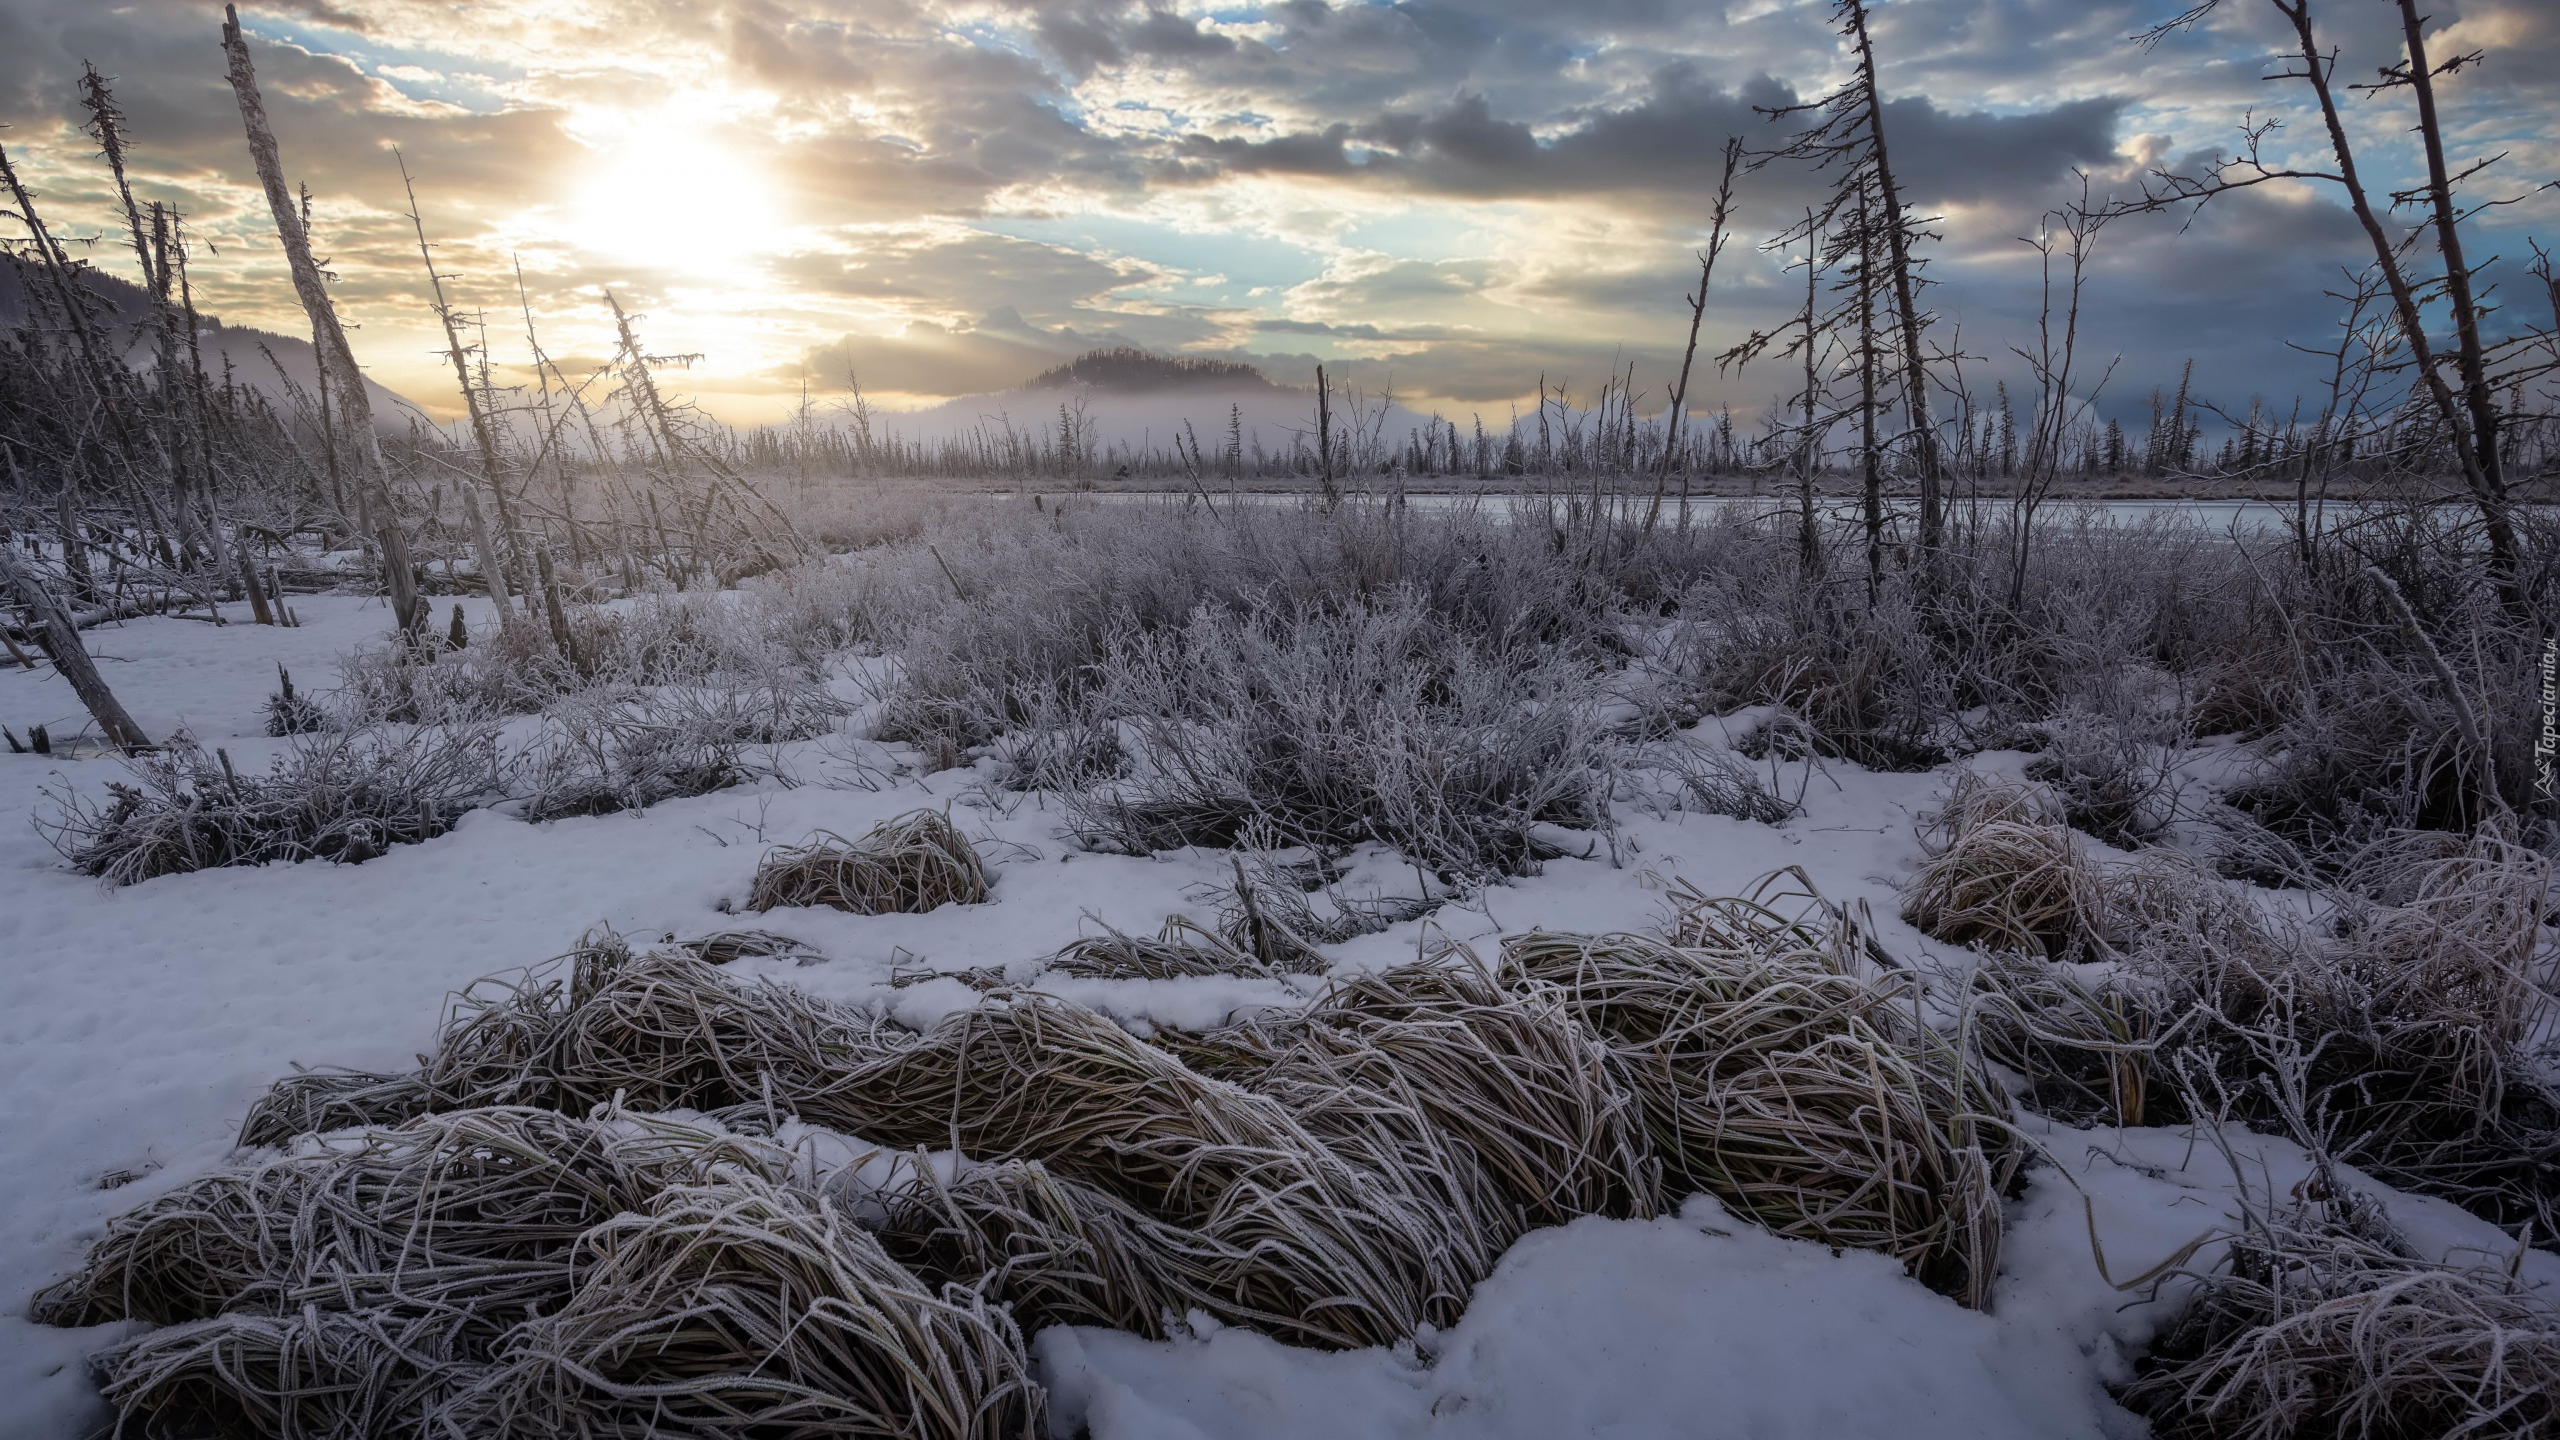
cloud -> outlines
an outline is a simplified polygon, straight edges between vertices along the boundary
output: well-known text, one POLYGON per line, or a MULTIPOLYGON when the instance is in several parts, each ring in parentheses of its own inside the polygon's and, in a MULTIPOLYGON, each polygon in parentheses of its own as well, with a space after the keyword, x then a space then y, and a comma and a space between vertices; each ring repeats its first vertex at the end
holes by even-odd
POLYGON ((1029 336, 1000 313, 987 325, 948 329, 930 322, 912 322, 893 335, 847 335, 809 352, 806 363, 817 388, 832 392, 846 388, 847 376, 857 377, 873 393, 923 397, 984 393, 1020 385, 1036 374, 1080 352, 1071 344, 1054 344, 1029 336))
MULTIPOLYGON (((1594 378, 1620 356, 1667 369, 1725 135, 1769 146, 1788 128, 1759 114, 1836 84, 1843 58, 1824 5, 1677 0, 1289 0, 1216 6, 1121 0, 489 0, 458 24, 448 0, 257 0, 243 11, 289 172, 318 195, 319 230, 365 359, 394 384, 438 385, 392 148, 405 155, 465 303, 512 309, 519 261, 536 320, 561 349, 600 354, 603 288, 649 308, 652 342, 705 351, 702 390, 781 393, 819 356, 915 397, 1010 384, 1088 344, 1126 343, 1310 368, 1316 359, 1454 406, 1527 394, 1540 371, 1594 378)), ((1929 300, 1974 346, 1995 351, 2032 322, 2035 286, 2016 242, 2084 169, 2121 194, 2142 161, 2225 145, 2244 107, 2300 116, 2296 88, 2262 81, 2280 33, 2248 5, 2148 53, 2122 41, 2158 8, 2142 0, 1899 0, 1874 12, 1889 131, 1906 194, 1944 220, 1929 300)), ((0 18, 0 131, 59 224, 84 234, 109 227, 112 201, 72 104, 83 57, 113 76, 132 122, 138 193, 189 215, 199 298, 237 322, 299 328, 223 77, 215 9, 199 0, 8 0, 0 18)), ((2322 335, 2329 279, 2361 244, 2330 195, 2250 196, 2197 222, 2125 221, 2105 237, 2089 327, 2138 391, 2194 352, 2220 385, 2291 389, 2310 371, 2282 340, 2322 335)), ((2434 21, 2443 45, 2487 52, 2445 88, 2459 155, 2511 154, 2491 178, 2518 190, 2560 158, 2560 21, 2527 0, 2466 0, 2434 21)), ((1811 198, 1821 178, 1773 165, 1743 180, 1741 234, 1721 265, 1707 324, 1711 347, 1793 312, 1792 277, 1756 246, 1811 198)), ((2355 99, 2349 117, 2382 185, 2409 174, 2402 98, 2355 99)), ((2359 75, 2390 56, 2388 7, 2329 7, 2321 21, 2359 75)), ((2508 231, 2560 217, 2556 194, 2490 216, 2508 231)), ((2282 142, 2317 159, 2320 128, 2297 122, 2282 142)), ((1743 401, 1765 388, 1755 373, 1713 383, 1743 401)), ((2489 234, 2481 250, 2520 253, 2514 234, 2489 234)))
MULTIPOLYGON (((1572 109, 1547 128, 1499 115, 1486 93, 1465 93, 1433 112, 1386 111, 1360 122, 1257 139, 1193 134, 1182 141, 1166 180, 1200 184, 1233 173, 1364 179, 1434 194, 1486 199, 1639 193, 1677 195, 1696 208, 1719 182, 1724 138, 1740 136, 1753 151, 1775 150, 1804 121, 1772 118, 1764 111, 1798 104, 1796 90, 1764 75, 1729 92, 1703 80, 1684 62, 1656 73, 1645 96, 1625 106, 1572 109)), ((2128 102, 2121 96, 2097 96, 2020 114, 1948 111, 1924 96, 1895 99, 1885 106, 1886 127, 1899 160, 1896 177, 1913 202, 1973 204, 2039 194, 2073 168, 2104 166, 2116 158, 2115 130, 2128 102)), ((1755 189, 1756 198, 1799 201, 1812 194, 1820 179, 1781 166, 1755 189)))

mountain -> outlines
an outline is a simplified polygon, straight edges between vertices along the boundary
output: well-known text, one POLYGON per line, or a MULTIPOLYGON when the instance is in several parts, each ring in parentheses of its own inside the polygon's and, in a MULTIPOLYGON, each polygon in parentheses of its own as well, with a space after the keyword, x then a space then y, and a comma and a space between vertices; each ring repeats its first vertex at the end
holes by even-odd
POLYGON ((1097 349, 1039 374, 1021 388, 1025 390, 1061 389, 1079 386, 1112 393, 1149 394, 1175 390, 1211 390, 1246 393, 1280 390, 1252 364, 1215 359, 1161 356, 1135 347, 1097 349))
MULTIPOLYGON (((298 405, 291 391, 299 390, 304 405, 316 404, 318 366, 311 341, 249 327, 228 326, 214 316, 198 311, 198 344, 209 379, 219 385, 227 362, 233 383, 257 389, 281 414, 294 415, 298 405)), ((157 362, 156 342, 151 330, 152 300, 143 287, 93 269, 83 269, 80 282, 95 302, 94 312, 117 344, 126 363, 139 370, 149 371, 157 362)), ((26 285, 43 283, 26 263, 0 264, 0 325, 23 326, 29 313, 26 285)), ((368 379, 366 385, 378 429, 401 431, 417 408, 397 393, 368 379)))
MULTIPOLYGON (((1197 443, 1205 454, 1221 453, 1230 436, 1249 459, 1257 450, 1279 454, 1317 433, 1313 387, 1277 385, 1253 365, 1226 360, 1167 357, 1131 347, 1095 350, 1043 372, 1015 389, 960 397, 916 410, 883 413, 875 422, 883 432, 910 441, 967 440, 1002 445, 1015 434, 1046 444, 1065 427, 1075 428, 1099 448, 1120 447, 1156 454, 1174 445, 1177 434, 1197 443)), ((1399 404, 1380 413, 1374 396, 1357 402, 1337 391, 1332 422, 1346 436, 1358 426, 1393 449, 1427 419, 1399 404)))

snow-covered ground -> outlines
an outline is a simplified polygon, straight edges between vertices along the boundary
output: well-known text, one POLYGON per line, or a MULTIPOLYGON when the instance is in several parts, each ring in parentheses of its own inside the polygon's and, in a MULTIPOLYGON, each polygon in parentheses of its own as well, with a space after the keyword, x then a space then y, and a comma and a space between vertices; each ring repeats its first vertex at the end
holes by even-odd
MULTIPOLYGON (((482 810, 448 835, 353 868, 323 863, 201 872, 112 891, 67 869, 34 828, 48 786, 97 795, 122 772, 116 759, 0 755, 0 1296, 0 1436, 73 1437, 104 1420, 81 1362, 109 1333, 44 1329, 21 1318, 25 1297, 72 1267, 107 1219, 217 1164, 250 1102, 294 1063, 397 1069, 432 1042, 449 991, 560 952, 598 923, 650 939, 725 929, 764 848, 946 802, 994 866, 993 903, 909 917, 790 910, 755 919, 827 957, 738 961, 735 968, 924 1023, 976 997, 956 980, 887 988, 892 969, 1013 964, 1051 952, 1095 922, 1146 933, 1175 911, 1208 920, 1224 854, 1185 853, 1144 860, 1079 853, 1057 838, 1058 814, 1033 802, 988 809, 963 772, 878 786, 877 748, 840 738, 783 749, 793 777, 628 814, 534 825, 482 810)), ((2238 1176, 2220 1148, 2179 1132, 2053 1130, 2041 1136, 2054 1157, 2014 1208, 1993 1310, 1973 1313, 1918 1286, 1883 1257, 1773 1238, 1702 1198, 1656 1221, 1581 1220, 1517 1244, 1456 1327, 1392 1351, 1320 1354, 1201 1321, 1189 1337, 1158 1343, 1092 1330, 1054 1330, 1035 1340, 1059 1432, 1118 1437, 2108 1436, 2144 1433, 2105 1393, 2163 1311, 2107 1283, 2092 1236, 2116 1279, 2139 1274, 2224 1221, 2237 1183, 2281 1195, 2307 1173, 2303 1155, 2285 1142, 2237 1136, 2238 1176)), ((1889 949, 1915 956, 1933 948, 1895 919, 1895 883, 1919 857, 1913 824, 1946 776, 1872 774, 1841 764, 1811 783, 1804 816, 1783 826, 1622 810, 1618 853, 1549 862, 1544 874, 1333 950, 1338 968, 1392 965, 1437 935, 1482 944, 1530 927, 1604 931, 1651 927, 1674 878, 1726 894, 1783 865, 1801 865, 1832 899, 1870 901, 1889 949)), ((278 661, 309 691, 334 684, 336 657, 385 628, 380 602, 309 596, 298 630, 156 618, 90 633, 104 675, 154 739, 182 728, 252 770, 286 745, 261 733, 278 661)), ((1203 979, 1159 982, 1051 981, 1051 988, 1130 1023, 1209 1024, 1240 1008, 1295 1002, 1279 982, 1203 979)), ((2423 1248, 2510 1259, 2497 1230, 2440 1201, 2392 1196, 2392 1214, 2423 1248)), ((0 675, 0 723, 70 735, 85 717, 56 676, 13 668, 0 675)), ((2560 1257, 2530 1251, 2522 1273, 2560 1290, 2560 1257)), ((1391 890, 1411 874, 1378 862, 1351 879, 1391 890)))

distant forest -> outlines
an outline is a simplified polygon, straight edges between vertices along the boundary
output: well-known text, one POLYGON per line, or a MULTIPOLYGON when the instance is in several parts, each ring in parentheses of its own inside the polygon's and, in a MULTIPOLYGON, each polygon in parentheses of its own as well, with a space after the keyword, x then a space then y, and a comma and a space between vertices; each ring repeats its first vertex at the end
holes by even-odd
POLYGON ((1208 358, 1174 358, 1157 355, 1138 348, 1125 346, 1092 351, 1037 375, 1025 387, 1035 389, 1084 385, 1107 390, 1134 392, 1197 388, 1277 388, 1256 367, 1244 363, 1208 358))

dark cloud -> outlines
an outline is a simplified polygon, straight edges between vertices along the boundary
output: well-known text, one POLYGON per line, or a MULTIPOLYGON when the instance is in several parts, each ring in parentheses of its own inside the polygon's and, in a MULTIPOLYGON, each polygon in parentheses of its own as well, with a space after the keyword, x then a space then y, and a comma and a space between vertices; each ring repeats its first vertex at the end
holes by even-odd
MULTIPOLYGON (((1154 0, 498 0, 459 12, 446 0, 259 0, 244 10, 289 171, 313 187, 361 347, 412 348, 421 285, 390 150, 407 156, 445 257, 488 304, 522 250, 536 310, 589 318, 609 284, 663 309, 755 326, 765 349, 717 384, 773 382, 775 357, 858 325, 842 356, 910 395, 1008 384, 1089 344, 1122 342, 1249 359, 1256 343, 1304 344, 1355 374, 1472 405, 1527 391, 1539 370, 1596 377, 1613 355, 1667 367, 1724 136, 1773 145, 1790 127, 1757 113, 1813 93, 1841 63, 1824 7, 1689 0, 1288 0, 1202 12, 1154 0), (569 214, 611 140, 594 117, 713 95, 705 149, 674 163, 639 211, 676 238, 644 261, 542 233, 539 217, 569 214), (708 152, 769 177, 785 239, 740 255, 708 152), (1041 244, 995 234, 1032 214, 1097 222, 1088 242, 1041 244), (1199 234, 1224 224, 1251 245, 1232 262, 1199 234)), ((2226 5, 2210 25, 2147 54, 2122 40, 2159 8, 2145 0, 1899 0, 1874 11, 1897 168, 1913 202, 1948 212, 1930 302, 1980 350, 2033 327, 2034 283, 2015 242, 2085 169, 2122 194, 2136 174, 2118 150, 2183 156, 2222 143, 2244 107, 2298 108, 2298 95, 2261 79, 2280 34, 2255 5, 2226 5)), ((0 135, 66 227, 100 230, 112 196, 73 125, 80 60, 113 74, 132 123, 138 191, 183 207, 209 242, 196 276, 208 303, 279 328, 293 319, 222 74, 217 7, 198 0, 0 0, 0 135)), ((2121 223, 2106 234, 2088 327, 2131 377, 2157 376, 2194 352, 2216 387, 2283 387, 2308 371, 2282 341, 2324 334, 2330 280, 2361 242, 2331 199, 2265 196, 2219 206, 2182 233, 2176 219, 2121 223)), ((2490 61, 2447 82, 2461 157, 2510 151, 2513 190, 2560 165, 2560 15, 2531 0, 2465 0, 2435 22, 2490 61)), ((1820 179, 1773 165, 1743 183, 1743 235, 1722 264, 1707 326, 1714 344, 1793 313, 1792 277, 1754 246, 1812 197, 1820 179)), ((2396 44, 2388 7, 2328 7, 2321 21, 2360 77, 2396 44)), ((2381 156, 2407 148, 2389 98, 2351 102, 2359 137, 2381 156)), ((2488 226, 2551 225, 2560 202, 2548 197, 2492 215, 2488 226)), ((2318 127, 2297 123, 2286 138, 2317 159, 2318 127)), ((1746 399, 1763 387, 1750 375, 1713 384, 1746 399)), ((2490 233, 2481 249, 2521 253, 2515 234, 2490 233)))
MULTIPOLYGON (((1762 111, 1798 103, 1796 91, 1764 75, 1730 92, 1701 79, 1693 67, 1682 63, 1657 72, 1646 95, 1630 105, 1567 110, 1546 138, 1526 119, 1503 117, 1484 93, 1468 93, 1429 113, 1390 110, 1365 120, 1260 140, 1194 134, 1179 144, 1179 163, 1162 174, 1195 184, 1228 173, 1363 177, 1439 194, 1489 199, 1651 191, 1698 197, 1711 192, 1720 175, 1723 140, 1738 135, 1755 149, 1775 148, 1799 121, 1773 120, 1762 111)), ((1971 203, 2038 193, 2072 168, 2105 165, 2116 156, 2115 130, 2128 101, 2110 95, 2013 115, 1947 111, 1925 96, 1893 100, 1886 107, 1886 130, 1899 156, 1898 179, 1917 203, 1971 203)), ((1806 191, 1805 178, 1780 171, 1770 177, 1780 189, 1806 191)))

